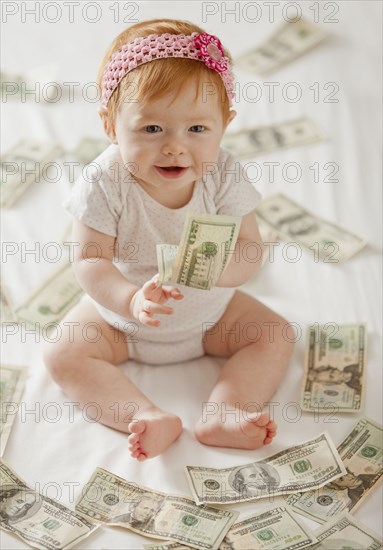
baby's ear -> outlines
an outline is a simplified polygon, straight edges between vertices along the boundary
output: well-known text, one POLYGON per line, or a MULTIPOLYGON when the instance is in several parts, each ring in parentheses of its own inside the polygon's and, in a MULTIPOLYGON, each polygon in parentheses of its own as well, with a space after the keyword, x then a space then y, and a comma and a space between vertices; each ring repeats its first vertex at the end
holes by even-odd
POLYGON ((108 111, 106 107, 100 105, 98 108, 98 113, 103 124, 103 127, 106 134, 112 143, 117 144, 116 136, 115 131, 114 124, 112 124, 108 116, 108 111))
POLYGON ((237 114, 238 113, 234 110, 230 110, 229 115, 228 123, 226 124, 228 124, 234 119, 237 114))
POLYGON ((234 110, 230 110, 229 112, 229 116, 227 120, 225 126, 225 130, 227 127, 230 123, 235 117, 237 114, 238 113, 234 110))

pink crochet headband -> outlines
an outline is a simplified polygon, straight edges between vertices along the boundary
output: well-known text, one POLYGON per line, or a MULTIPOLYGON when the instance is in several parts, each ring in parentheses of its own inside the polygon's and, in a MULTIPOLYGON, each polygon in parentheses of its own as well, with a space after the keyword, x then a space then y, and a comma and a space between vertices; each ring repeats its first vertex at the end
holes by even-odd
POLYGON ((234 96, 234 80, 229 61, 225 56, 221 41, 216 37, 206 33, 199 34, 195 32, 190 35, 178 34, 152 34, 145 37, 140 37, 129 43, 124 45, 120 50, 113 53, 110 61, 106 67, 103 76, 101 105, 106 107, 113 93, 126 74, 143 64, 159 59, 171 57, 187 58, 204 62, 206 66, 220 74, 230 101, 230 107, 234 96))

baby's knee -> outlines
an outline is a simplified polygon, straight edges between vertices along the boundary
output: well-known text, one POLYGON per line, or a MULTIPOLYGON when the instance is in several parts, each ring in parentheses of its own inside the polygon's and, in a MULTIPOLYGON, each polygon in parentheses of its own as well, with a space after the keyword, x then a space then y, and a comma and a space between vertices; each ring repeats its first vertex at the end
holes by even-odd
POLYGON ((274 351, 289 357, 292 355, 297 339, 297 332, 293 323, 291 323, 279 315, 275 315, 273 319, 264 324, 264 329, 262 332, 262 345, 270 348, 274 351))
POLYGON ((68 376, 73 366, 73 364, 69 356, 68 351, 63 343, 59 342, 53 343, 45 343, 43 354, 43 360, 46 367, 55 382, 61 384, 68 376))

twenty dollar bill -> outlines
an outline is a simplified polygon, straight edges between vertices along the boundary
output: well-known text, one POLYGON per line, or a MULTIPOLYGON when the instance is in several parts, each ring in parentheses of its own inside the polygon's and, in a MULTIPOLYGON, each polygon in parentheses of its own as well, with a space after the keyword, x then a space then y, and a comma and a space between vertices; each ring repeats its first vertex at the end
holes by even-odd
POLYGON ((315 412, 355 412, 363 410, 365 387, 366 339, 366 328, 365 324, 336 325, 335 333, 331 322, 331 337, 327 332, 326 325, 309 327, 307 335, 305 366, 302 384, 301 399, 301 405, 303 410, 315 412))
POLYGON ((4 364, 0 364, 0 399, 1 403, 0 422, 0 456, 2 456, 13 424, 24 387, 27 375, 27 368, 28 367, 4 364))
POLYGON ((282 26, 261 46, 252 51, 244 54, 236 60, 236 66, 245 71, 262 75, 270 73, 276 70, 299 57, 306 52, 323 41, 327 34, 321 27, 302 18, 298 21, 294 22, 287 22, 282 26))
POLYGON ((1 207, 6 208, 11 208, 14 204, 32 183, 38 183, 43 179, 44 171, 48 165, 63 153, 62 147, 55 143, 49 142, 43 143, 31 140, 23 140, 16 145, 1 158, 1 207))
POLYGON ((225 134, 222 143, 223 147, 229 150, 234 156, 243 157, 250 157, 255 155, 269 153, 280 149, 284 149, 297 146, 303 146, 317 142, 324 141, 326 138, 323 132, 312 119, 305 117, 295 119, 268 126, 264 126, 252 128, 245 128, 236 132, 225 134))
POLYGON ((347 470, 345 475, 317 490, 304 493, 299 493, 291 495, 287 498, 287 502, 295 511, 320 523, 324 523, 336 515, 348 511, 354 511, 367 497, 382 479, 383 469, 383 450, 382 446, 383 426, 367 418, 362 418, 338 448, 339 454, 347 470))
POLYGON ((293 241, 313 252, 315 261, 321 260, 325 263, 337 263, 347 260, 366 245, 366 241, 341 226, 324 220, 313 214, 282 193, 272 195, 262 200, 256 208, 256 215, 275 230, 281 238, 289 242, 293 241))
POLYGON ((199 550, 217 550, 225 535, 238 516, 238 512, 220 509, 207 506, 199 507, 190 499, 186 497, 171 495, 149 489, 123 479, 101 468, 97 468, 76 504, 76 510, 95 521, 124 527, 146 536, 161 539, 170 539, 199 550))
POLYGON ((321 528, 315 532, 319 542, 310 548, 312 550, 328 550, 341 549, 378 550, 382 549, 382 538, 364 525, 348 514, 343 514, 335 518, 331 523, 327 523, 321 528))
POLYGON ((228 532, 221 547, 224 550, 231 548, 238 550, 296 550, 310 546, 317 541, 315 535, 305 526, 299 522, 297 516, 286 507, 276 507, 251 516, 241 521, 234 524, 228 532))
POLYGON ((171 267, 171 280, 175 283, 195 288, 207 290, 213 288, 225 269, 233 251, 237 240, 242 218, 237 216, 215 215, 211 214, 189 213, 185 221, 182 236, 177 250, 169 247, 175 245, 163 245, 159 249, 159 271, 164 273, 166 278, 170 270, 170 264, 176 251, 175 257, 171 267))
POLYGON ((85 519, 75 512, 55 501, 38 493, 31 488, 12 470, 4 462, 0 460, 0 480, 2 496, 2 501, 0 507, 0 527, 6 531, 18 535, 21 539, 34 548, 46 550, 66 550, 77 544, 92 533, 98 526, 85 519))
POLYGON ((84 292, 76 280, 71 264, 65 264, 61 265, 46 279, 16 308, 16 313, 20 321, 24 321, 28 324, 35 326, 37 322, 42 326, 52 323, 58 323, 62 318, 78 301, 84 292))

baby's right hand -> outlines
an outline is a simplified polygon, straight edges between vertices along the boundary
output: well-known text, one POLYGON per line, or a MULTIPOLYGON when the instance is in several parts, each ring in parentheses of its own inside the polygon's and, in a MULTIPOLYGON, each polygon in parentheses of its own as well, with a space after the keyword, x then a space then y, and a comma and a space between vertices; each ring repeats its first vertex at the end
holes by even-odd
POLYGON ((173 286, 163 286, 157 287, 158 277, 157 273, 153 278, 145 283, 142 288, 135 293, 130 303, 130 311, 133 318, 140 321, 143 325, 147 326, 158 327, 160 324, 160 320, 154 319, 153 315, 161 314, 170 315, 173 313, 173 308, 168 306, 164 305, 171 297, 176 300, 180 300, 185 297, 180 290, 173 286))

